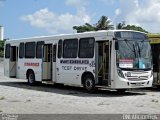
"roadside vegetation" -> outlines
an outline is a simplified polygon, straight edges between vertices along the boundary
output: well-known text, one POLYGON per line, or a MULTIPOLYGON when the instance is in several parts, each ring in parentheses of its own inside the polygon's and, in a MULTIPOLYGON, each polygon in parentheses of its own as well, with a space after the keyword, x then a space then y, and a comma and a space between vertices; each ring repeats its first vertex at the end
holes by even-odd
MULTIPOLYGON (((85 25, 79 26, 73 26, 73 30, 76 30, 77 32, 78 33, 90 31, 106 30, 110 30, 114 29, 114 25, 112 25, 112 21, 110 20, 109 19, 107 16, 102 16, 98 21, 98 22, 92 25, 88 23, 83 24, 85 25)), ((131 25, 127 24, 127 26, 124 20, 123 22, 121 22, 116 25, 116 29, 121 29, 130 30, 134 30, 143 32, 148 33, 148 31, 139 26, 133 25, 131 25)))
POLYGON ((1 98, 0 96, 0 100, 4 100, 6 98, 2 96, 1 98))
POLYGON ((3 57, 4 55, 4 41, 2 40, 0 40, 0 57, 3 57))

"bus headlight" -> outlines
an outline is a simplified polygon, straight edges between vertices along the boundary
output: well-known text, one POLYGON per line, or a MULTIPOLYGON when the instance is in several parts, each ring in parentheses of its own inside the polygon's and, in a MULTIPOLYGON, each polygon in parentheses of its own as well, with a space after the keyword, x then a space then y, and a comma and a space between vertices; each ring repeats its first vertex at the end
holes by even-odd
POLYGON ((121 69, 117 69, 117 72, 120 77, 125 78, 125 77, 121 69))
POLYGON ((126 75, 127 77, 131 77, 131 72, 127 72, 126 75))

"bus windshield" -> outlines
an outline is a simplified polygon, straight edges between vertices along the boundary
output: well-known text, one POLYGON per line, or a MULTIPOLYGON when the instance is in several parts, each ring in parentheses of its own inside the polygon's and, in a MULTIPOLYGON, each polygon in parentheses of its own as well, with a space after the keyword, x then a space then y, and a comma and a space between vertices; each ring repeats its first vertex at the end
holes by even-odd
POLYGON ((119 68, 137 69, 151 69, 152 65, 152 64, 151 48, 150 45, 149 40, 130 40, 124 39, 126 40, 118 40, 118 44, 119 48, 117 51, 117 64, 119 68))

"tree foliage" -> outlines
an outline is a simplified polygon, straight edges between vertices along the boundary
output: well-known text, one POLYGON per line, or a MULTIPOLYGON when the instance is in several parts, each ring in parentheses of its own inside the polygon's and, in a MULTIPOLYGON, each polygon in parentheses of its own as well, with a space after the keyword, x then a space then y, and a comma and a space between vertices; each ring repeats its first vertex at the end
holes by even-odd
POLYGON ((118 23, 116 27, 117 29, 121 29, 132 30, 139 31, 147 33, 149 32, 147 31, 141 27, 140 26, 132 25, 125 25, 125 22, 121 22, 123 23, 118 23))
POLYGON ((96 29, 96 28, 88 23, 85 23, 85 25, 79 26, 74 26, 73 29, 78 31, 76 32, 79 33, 89 31, 95 31, 96 29))
POLYGON ((143 32, 148 33, 148 31, 144 30, 142 27, 134 25, 128 25, 124 27, 123 28, 123 29, 130 30, 134 30, 143 32))
POLYGON ((109 17, 103 16, 102 16, 96 25, 96 30, 109 30, 114 28, 112 24, 111 25, 111 21, 107 18, 109 17))
POLYGON ((0 57, 3 57, 4 55, 4 41, 0 40, 0 57))
POLYGON ((118 23, 116 27, 116 29, 123 29, 125 26, 125 21, 121 22, 123 23, 118 23))
POLYGON ((88 24, 90 23, 85 23, 85 25, 79 26, 73 26, 73 29, 78 31, 76 32, 78 33, 84 32, 88 31, 92 31, 105 30, 113 29, 113 24, 112 26, 110 19, 109 21, 108 17, 104 16, 102 16, 98 22, 94 25, 88 24))

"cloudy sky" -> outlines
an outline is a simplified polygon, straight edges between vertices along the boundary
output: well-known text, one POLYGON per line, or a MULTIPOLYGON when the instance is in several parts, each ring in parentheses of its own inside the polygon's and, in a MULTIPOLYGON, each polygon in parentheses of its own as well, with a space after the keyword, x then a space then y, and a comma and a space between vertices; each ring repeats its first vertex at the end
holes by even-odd
POLYGON ((41 36, 46 35, 59 34, 74 33, 72 27, 76 25, 82 25, 87 22, 87 23, 94 24, 99 20, 102 15, 108 16, 114 25, 119 22, 124 21, 128 24, 133 24, 138 25, 142 27, 148 31, 152 33, 160 33, 160 0, 0 0, 0 25, 5 26, 5 38, 11 38, 9 39, 16 38, 24 37, 41 36))

